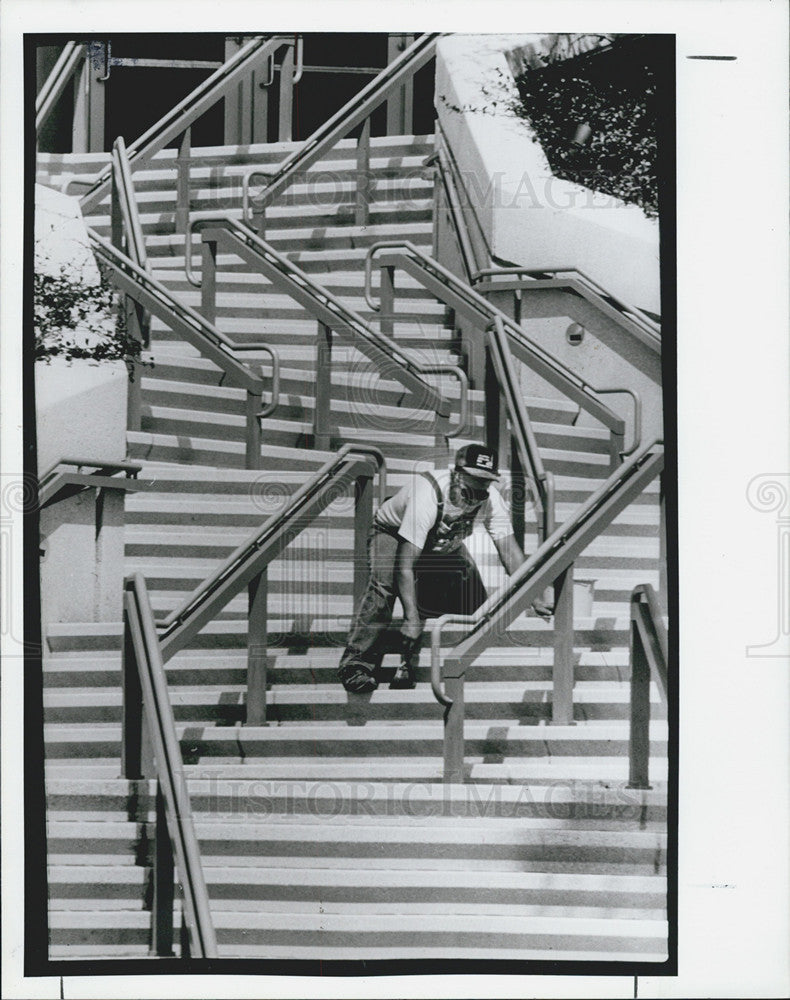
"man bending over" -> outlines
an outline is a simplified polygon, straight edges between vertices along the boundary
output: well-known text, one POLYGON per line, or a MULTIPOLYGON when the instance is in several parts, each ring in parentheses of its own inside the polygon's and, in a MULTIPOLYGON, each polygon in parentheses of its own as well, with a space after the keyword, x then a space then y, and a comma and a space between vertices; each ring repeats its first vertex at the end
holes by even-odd
MULTIPOLYGON (((493 483, 499 478, 495 451, 479 444, 470 444, 457 451, 453 468, 433 473, 423 472, 380 506, 376 514, 368 544, 370 577, 353 621, 337 673, 347 692, 367 693, 379 686, 374 672, 382 657, 381 638, 391 620, 396 597, 400 598, 405 617, 401 629, 401 660, 389 687, 393 688, 414 688, 419 645, 425 619, 449 613, 472 614, 488 597, 477 568, 463 543, 478 522, 484 525, 508 574, 512 575, 526 558, 517 542, 504 501, 493 483)), ((551 617, 551 607, 538 600, 532 606, 541 617, 551 617)))

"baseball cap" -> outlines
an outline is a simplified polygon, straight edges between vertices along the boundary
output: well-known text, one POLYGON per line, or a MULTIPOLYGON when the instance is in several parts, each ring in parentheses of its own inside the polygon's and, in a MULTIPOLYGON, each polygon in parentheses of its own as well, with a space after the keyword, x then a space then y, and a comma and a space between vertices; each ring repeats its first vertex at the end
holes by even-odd
POLYGON ((471 475, 482 479, 495 480, 499 478, 498 469, 498 459, 494 450, 483 445, 477 444, 470 444, 460 448, 455 457, 455 467, 461 469, 471 475))

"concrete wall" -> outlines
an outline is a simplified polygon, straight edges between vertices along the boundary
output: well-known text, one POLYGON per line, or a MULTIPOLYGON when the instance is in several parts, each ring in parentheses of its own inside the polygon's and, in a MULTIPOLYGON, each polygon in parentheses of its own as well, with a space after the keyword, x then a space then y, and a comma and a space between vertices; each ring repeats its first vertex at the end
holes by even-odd
POLYGON ((46 507, 40 515, 41 546, 43 554, 40 566, 42 618, 45 627, 53 622, 119 621, 122 616, 122 592, 124 557, 124 491, 106 490, 97 498, 97 490, 90 489, 46 507))

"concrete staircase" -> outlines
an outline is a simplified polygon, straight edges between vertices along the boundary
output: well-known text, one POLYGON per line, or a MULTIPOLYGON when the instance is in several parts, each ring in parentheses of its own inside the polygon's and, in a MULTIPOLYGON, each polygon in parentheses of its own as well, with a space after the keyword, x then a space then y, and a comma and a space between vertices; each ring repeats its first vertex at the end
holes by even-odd
MULTIPOLYGON (((591 613, 576 620, 575 725, 551 726, 552 625, 525 615, 482 656, 467 678, 467 785, 441 785, 442 714, 429 689, 427 654, 423 653, 415 691, 388 691, 386 677, 396 658, 385 656, 382 685, 373 695, 349 697, 333 677, 352 610, 353 503, 340 496, 269 570, 269 726, 244 727, 247 597, 236 598, 166 669, 222 956, 283 959, 471 958, 662 961, 666 954, 666 722, 655 692, 650 791, 628 790, 628 597, 634 584, 658 581, 658 498, 655 484, 581 555, 576 579, 596 581, 591 613)), ((239 342, 264 338, 282 353, 281 407, 263 423, 263 471, 244 470, 244 392, 222 385, 222 373, 157 322, 152 328, 153 367, 143 376, 143 426, 129 435, 129 453, 157 489, 127 498, 126 570, 145 574, 156 615, 166 615, 330 456, 310 448, 316 322, 236 259, 219 257, 218 326, 239 342)), ((45 714, 52 958, 146 955, 150 937, 153 785, 119 778, 121 623, 46 623, 45 714)), ((320 283, 375 323, 362 293, 362 262, 371 242, 402 236, 430 250, 432 186, 420 168, 433 143, 420 137, 373 139, 374 202, 368 227, 353 225, 354 145, 345 141, 268 213, 266 238, 320 283)), ((445 465, 455 444, 437 435, 431 413, 408 410, 397 382, 380 379, 359 352, 343 346, 334 351, 333 448, 355 439, 378 445, 386 453, 390 493, 416 468, 445 465)), ((572 404, 531 395, 526 401, 546 466, 557 478, 558 520, 564 520, 599 484, 609 468, 604 432, 575 425, 572 404)), ((186 303, 199 304, 199 294, 184 278, 184 237, 173 235, 175 153, 166 150, 135 181, 153 271, 186 303)), ((239 208, 244 169, 279 162, 292 145, 197 150, 193 210, 239 208)), ((403 348, 432 363, 463 360, 445 308, 400 275, 395 338, 403 348)), ((107 156, 46 156, 39 158, 39 179, 57 186, 64 175, 94 173, 107 156)), ((470 544, 491 589, 505 581, 489 541, 476 535, 470 544)), ((470 439, 481 437, 483 394, 473 391, 470 439)), ((106 209, 87 220, 102 234, 108 230, 106 209)), ((537 543, 534 513, 528 511, 527 550, 537 543)))

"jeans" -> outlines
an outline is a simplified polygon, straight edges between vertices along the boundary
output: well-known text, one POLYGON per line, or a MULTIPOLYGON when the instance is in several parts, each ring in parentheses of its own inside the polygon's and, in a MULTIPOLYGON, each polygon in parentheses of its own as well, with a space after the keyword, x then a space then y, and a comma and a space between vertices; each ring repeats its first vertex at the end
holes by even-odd
MULTIPOLYGON (((396 557, 399 541, 398 537, 374 527, 368 539, 369 580, 352 622, 346 647, 338 667, 359 666, 371 672, 379 665, 384 652, 380 641, 391 620, 397 592, 396 575, 396 557)), ((414 566, 418 608, 421 618, 438 617, 447 613, 470 614, 485 601, 487 594, 478 570, 465 548, 461 547, 449 553, 423 553, 414 566)))

